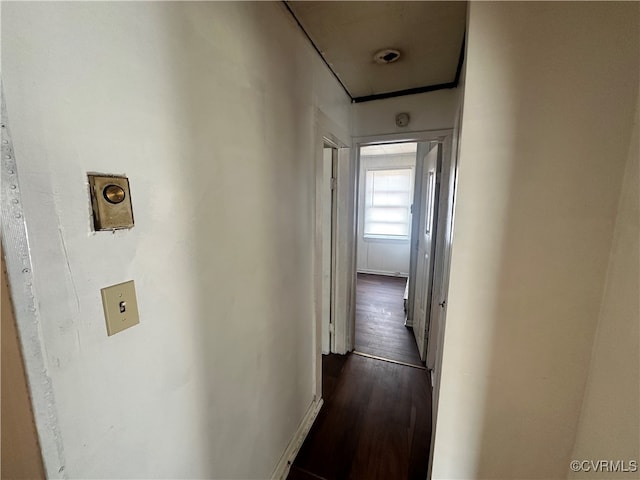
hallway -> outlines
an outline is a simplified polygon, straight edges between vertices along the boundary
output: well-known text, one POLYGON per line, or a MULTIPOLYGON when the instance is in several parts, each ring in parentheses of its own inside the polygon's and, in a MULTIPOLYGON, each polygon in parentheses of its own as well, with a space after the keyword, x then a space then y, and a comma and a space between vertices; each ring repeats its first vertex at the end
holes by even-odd
POLYGON ((324 404, 292 466, 288 480, 333 480, 348 479, 352 480, 425 479, 427 474, 431 429, 431 390, 425 370, 352 354, 344 356, 332 354, 323 356, 323 390, 324 404))
MULTIPOLYGON (((323 356, 323 393, 324 405, 293 464, 288 478, 292 480, 385 479, 426 479, 431 433, 431 388, 426 370, 351 353, 345 356, 332 354, 323 356)), ((405 278, 363 274, 358 274, 355 347, 356 352, 420 366, 421 364, 412 330, 404 326, 403 296, 406 282, 405 278)))

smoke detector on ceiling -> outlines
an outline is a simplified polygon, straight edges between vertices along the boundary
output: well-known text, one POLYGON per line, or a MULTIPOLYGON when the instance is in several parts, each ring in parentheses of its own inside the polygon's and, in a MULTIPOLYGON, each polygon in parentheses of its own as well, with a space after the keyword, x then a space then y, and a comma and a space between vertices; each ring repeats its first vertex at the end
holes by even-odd
POLYGON ((401 127, 409 126, 408 125, 410 121, 410 117, 409 113, 403 112, 405 113, 400 113, 396 115, 395 120, 396 126, 401 127))
POLYGON ((400 58, 401 54, 399 50, 395 49, 387 48, 388 49, 383 49, 375 53, 373 58, 376 63, 381 64, 387 64, 392 63, 396 61, 400 58))

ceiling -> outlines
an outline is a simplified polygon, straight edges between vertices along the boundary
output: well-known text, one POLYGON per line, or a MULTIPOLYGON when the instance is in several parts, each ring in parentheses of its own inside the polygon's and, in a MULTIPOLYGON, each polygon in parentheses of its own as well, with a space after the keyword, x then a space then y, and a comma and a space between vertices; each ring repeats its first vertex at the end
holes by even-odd
POLYGON ((466 24, 466 2, 398 1, 287 1, 286 5, 301 27, 354 101, 363 101, 456 86, 466 24), (401 52, 401 58, 394 63, 377 64, 372 57, 378 50, 393 47, 401 52))

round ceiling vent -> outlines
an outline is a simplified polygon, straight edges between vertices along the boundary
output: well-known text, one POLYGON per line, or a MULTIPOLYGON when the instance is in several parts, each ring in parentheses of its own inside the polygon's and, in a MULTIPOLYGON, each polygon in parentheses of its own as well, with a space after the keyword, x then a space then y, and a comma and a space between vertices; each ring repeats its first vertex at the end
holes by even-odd
POLYGON ((374 54, 374 61, 379 64, 387 64, 392 63, 398 60, 401 55, 399 50, 395 49, 388 48, 379 51, 374 54))

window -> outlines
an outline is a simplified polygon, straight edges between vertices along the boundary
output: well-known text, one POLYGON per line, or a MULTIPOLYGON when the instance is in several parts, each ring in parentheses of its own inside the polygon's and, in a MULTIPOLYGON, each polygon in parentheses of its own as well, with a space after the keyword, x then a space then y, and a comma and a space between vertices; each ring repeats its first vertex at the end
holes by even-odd
POLYGON ((364 233, 364 238, 381 238, 408 239, 410 227, 410 212, 413 177, 413 168, 396 168, 394 169, 367 169, 365 182, 364 233))

